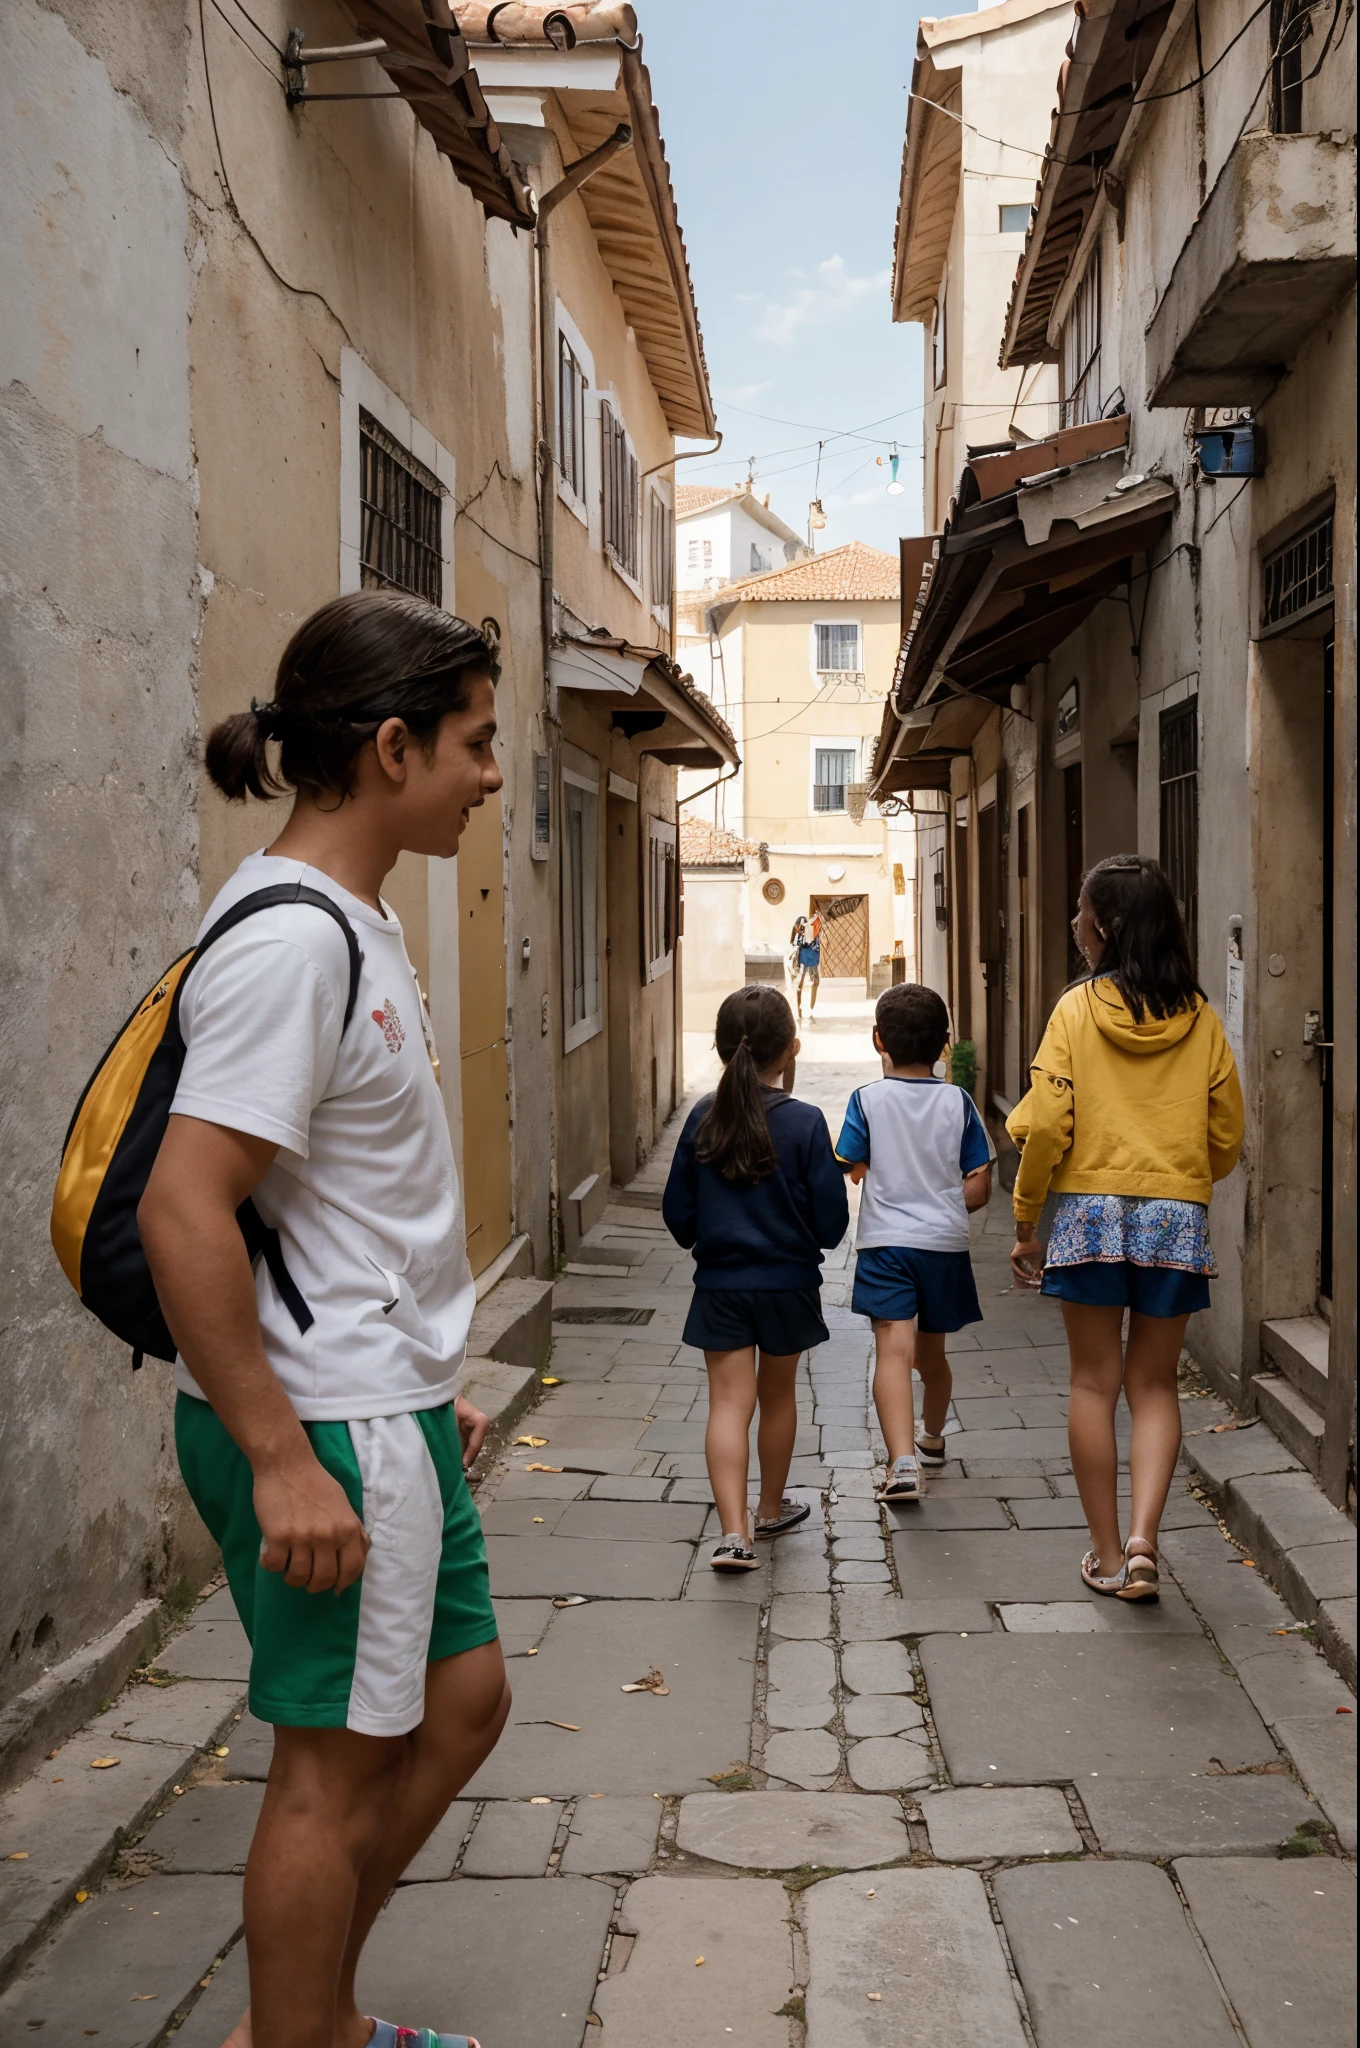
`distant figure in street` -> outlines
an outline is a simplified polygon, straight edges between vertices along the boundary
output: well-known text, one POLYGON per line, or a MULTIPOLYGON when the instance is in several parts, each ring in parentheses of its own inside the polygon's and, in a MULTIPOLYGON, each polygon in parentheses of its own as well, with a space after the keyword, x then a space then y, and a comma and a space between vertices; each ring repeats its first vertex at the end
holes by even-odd
MULTIPOLYGON (((251 2004, 227 2048, 395 2048, 400 2030, 358 2010, 354 1977, 365 1940, 397 1880, 497 1741, 510 1704, 480 1521, 465 1479, 489 1424, 457 1391, 474 1303, 460 1190, 424 1007, 398 922, 379 890, 402 851, 452 857, 473 810, 498 789, 493 652, 475 627, 418 599, 366 590, 328 602, 298 629, 279 664, 274 700, 219 723, 207 743, 208 775, 229 799, 294 791, 291 815, 271 846, 249 856, 212 902, 204 930, 254 891, 278 892, 218 940, 182 984, 183 1072, 138 1218, 159 1301, 178 1346, 176 1446, 187 1489, 221 1549, 234 1604, 251 1643, 249 1707, 275 1729, 272 1766, 244 1877, 244 1915, 251 2004), (237 1212, 251 1202, 269 1245, 254 1272, 237 1212)), ((400 2032, 400 2038, 470 2048, 463 2035, 400 2032)))
POLYGON ((807 1519, 810 1507, 784 1495, 797 1429, 795 1377, 800 1353, 829 1338, 820 1310, 821 1253, 839 1243, 848 1224, 848 1201, 821 1111, 791 1095, 799 1043, 790 1006, 777 988, 749 985, 725 999, 718 1012, 714 1041, 725 1068, 715 1094, 703 1098, 690 1113, 676 1149, 663 1201, 663 1219, 679 1244, 694 1251, 697 1275, 683 1341, 704 1351, 711 1395, 704 1451, 722 1534, 709 1562, 720 1572, 752 1571, 760 1565, 753 1540, 780 1535, 807 1519), (749 1425, 758 1404, 760 1493, 753 1539, 748 1504, 749 1425))
POLYGON ((923 1492, 922 1467, 939 1470, 947 1461, 944 1428, 953 1387, 945 1336, 983 1318, 969 1256, 969 1213, 990 1200, 993 1147, 973 1101, 965 1090, 932 1074, 948 1039, 948 1012, 939 994, 920 984, 899 984, 879 996, 872 1041, 882 1060, 883 1079, 854 1091, 835 1150, 842 1167, 863 1189, 858 1220, 852 1310, 872 1319, 876 1351, 873 1394, 887 1453, 887 1472, 877 1498, 895 1506, 920 1500, 923 1492), (923 1381, 923 1428, 916 1430, 912 1381, 913 1367, 923 1381))
POLYGON ((1022 1153, 1013 1195, 1017 1239, 1010 1259, 1017 1282, 1062 1300, 1071 1360, 1069 1434, 1072 1462, 1093 1545, 1081 1563, 1081 1578, 1095 1591, 1132 1601, 1158 1597, 1158 1528, 1181 1444, 1177 1373, 1188 1315, 1208 1306, 1215 1269, 1207 1228, 1211 1184, 1228 1176, 1238 1159, 1243 1133, 1243 1103, 1236 1067, 1219 1018, 1197 985, 1183 921, 1167 878, 1153 859, 1123 854, 1098 863, 1085 878, 1072 930, 1091 971, 1059 999, 1031 1067, 1031 1087, 1006 1124, 1022 1153), (1132 1418, 1130 1535, 1120 1542, 1115 1412, 1122 1383, 1132 1418), (1050 1189, 1057 1197, 1046 1257, 1036 1238, 1036 1225, 1050 1189))
POLYGON ((815 912, 796 919, 790 935, 789 969, 796 1002, 798 1021, 802 1023, 804 988, 809 988, 808 1017, 814 1013, 820 979, 821 963, 820 935, 823 921, 820 914, 815 912))

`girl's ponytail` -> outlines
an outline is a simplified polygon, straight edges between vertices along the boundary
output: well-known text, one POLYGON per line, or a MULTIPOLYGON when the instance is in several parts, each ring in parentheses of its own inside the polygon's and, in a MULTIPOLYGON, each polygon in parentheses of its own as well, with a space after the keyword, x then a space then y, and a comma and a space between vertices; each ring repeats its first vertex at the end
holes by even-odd
POLYGON ((287 785, 275 775, 269 761, 265 726, 253 705, 251 711, 231 715, 214 727, 205 745, 205 763, 210 780, 228 799, 239 800, 249 795, 258 798, 268 798, 279 794, 287 785))
POLYGON ((725 1180, 753 1185, 776 1171, 777 1158, 762 1097, 760 1075, 790 1050, 796 1035, 793 1015, 782 993, 767 985, 750 985, 726 998, 719 1010, 714 1041, 725 1066, 712 1104, 696 1135, 696 1156, 701 1163, 714 1167, 725 1180))

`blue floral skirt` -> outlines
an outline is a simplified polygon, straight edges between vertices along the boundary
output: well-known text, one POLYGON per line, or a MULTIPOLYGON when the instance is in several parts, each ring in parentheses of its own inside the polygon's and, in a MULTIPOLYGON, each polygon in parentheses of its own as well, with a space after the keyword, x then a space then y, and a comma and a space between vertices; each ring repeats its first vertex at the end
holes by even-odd
POLYGON ((1191 1313, 1209 1306, 1209 1279, 1217 1276, 1208 1230, 1208 1206, 1194 1202, 1094 1194, 1059 1195, 1047 1250, 1042 1292, 1079 1305, 1126 1307, 1151 1316, 1170 1317, 1191 1313))

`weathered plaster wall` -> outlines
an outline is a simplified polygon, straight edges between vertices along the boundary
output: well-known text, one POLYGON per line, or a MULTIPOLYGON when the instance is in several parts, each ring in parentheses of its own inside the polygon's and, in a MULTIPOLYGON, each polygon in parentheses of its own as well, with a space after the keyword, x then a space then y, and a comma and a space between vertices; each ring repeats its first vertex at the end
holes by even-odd
POLYGON ((10 1059, 2 1142, 7 1253, 0 1296, 6 1339, 0 1414, 7 1478, 0 1510, 0 1701, 11 1697, 142 1599, 206 1565, 206 1546, 181 1494, 170 1438, 169 1366, 151 1362, 134 1378, 127 1352, 78 1307, 49 1247, 47 1218, 64 1129, 83 1082, 130 1008, 197 922, 196 679, 200 614, 187 338, 192 289, 185 196, 176 167, 186 41, 169 9, 122 29, 95 6, 58 11, 18 0, 7 10, 0 115, 6 146, 0 237, 6 304, 0 353, 0 658, 5 677, 0 799, 3 828, 4 1037, 10 1059))

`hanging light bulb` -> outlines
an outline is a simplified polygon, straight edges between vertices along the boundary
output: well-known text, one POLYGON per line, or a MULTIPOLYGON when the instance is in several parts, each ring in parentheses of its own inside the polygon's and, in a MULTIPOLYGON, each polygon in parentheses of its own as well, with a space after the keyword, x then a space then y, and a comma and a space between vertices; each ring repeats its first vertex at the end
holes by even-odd
POLYGON ((903 494, 905 487, 899 480, 898 473, 900 458, 895 440, 891 445, 889 457, 890 479, 886 487, 887 494, 892 495, 903 494))

